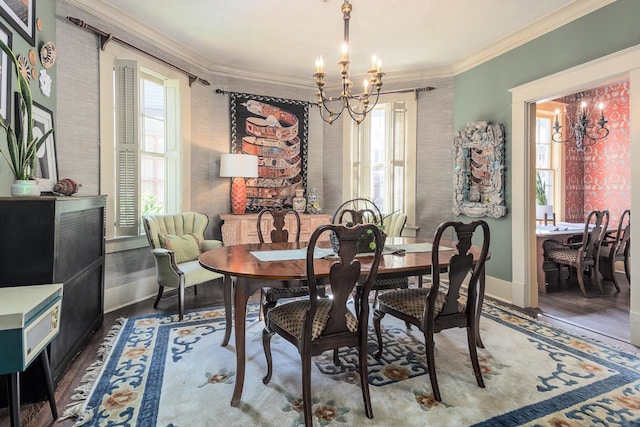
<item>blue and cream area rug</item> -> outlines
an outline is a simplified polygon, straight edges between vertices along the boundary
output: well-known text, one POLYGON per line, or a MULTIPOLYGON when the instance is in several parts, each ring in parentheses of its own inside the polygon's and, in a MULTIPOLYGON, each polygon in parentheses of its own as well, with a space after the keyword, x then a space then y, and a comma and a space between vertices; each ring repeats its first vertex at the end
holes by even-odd
MULTIPOLYGON (((469 358, 465 329, 446 330, 436 335, 436 367, 443 402, 434 401, 428 376, 421 333, 388 316, 383 319, 384 356, 378 361, 371 356, 376 348, 374 331, 370 335, 369 380, 374 417, 371 421, 365 416, 356 367, 357 359, 355 352, 341 351, 343 369, 335 369, 330 351, 316 358, 312 374, 314 426, 343 426, 366 425, 389 426, 619 426, 640 425, 640 357, 589 341, 487 303, 482 310, 481 333, 486 348, 479 351, 486 388, 477 387, 469 358)), ((124 319, 99 360, 86 375, 85 384, 77 392, 78 404, 67 407, 66 416, 77 418, 77 425, 190 427, 197 426, 265 426, 292 427, 302 425, 300 357, 294 347, 276 335, 272 341, 274 372, 271 382, 265 386, 261 380, 267 369, 261 341, 262 323, 257 320, 257 305, 249 306, 247 337, 247 370, 242 401, 238 407, 229 406, 235 379, 234 338, 226 349, 220 346, 225 326, 223 308, 215 308, 191 312, 179 323, 176 316, 156 315, 124 319)))

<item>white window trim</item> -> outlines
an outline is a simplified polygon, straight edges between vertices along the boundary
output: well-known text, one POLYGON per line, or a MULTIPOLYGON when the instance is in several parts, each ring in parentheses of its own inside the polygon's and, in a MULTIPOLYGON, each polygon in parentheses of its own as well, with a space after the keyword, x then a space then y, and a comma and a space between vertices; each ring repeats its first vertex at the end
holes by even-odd
POLYGON ((100 193, 107 196, 106 222, 107 226, 107 252, 113 252, 147 246, 146 236, 119 238, 113 238, 113 227, 115 216, 115 202, 113 196, 116 190, 114 149, 113 151, 114 131, 113 102, 113 71, 115 58, 129 59, 137 61, 139 67, 157 71, 168 78, 178 80, 180 93, 181 105, 180 143, 181 175, 182 188, 178 191, 181 197, 180 206, 182 211, 188 210, 191 204, 191 101, 188 77, 182 73, 145 55, 140 54, 116 43, 109 43, 100 53, 100 159, 100 193))
MULTIPOLYGON (((407 138, 405 158, 405 212, 407 216, 407 226, 415 225, 416 217, 416 172, 417 142, 417 100, 414 91, 405 93, 381 95, 377 104, 396 102, 405 102, 407 110, 406 112, 409 125, 406 130, 407 132, 407 138)), ((352 191, 354 185, 352 172, 353 160, 352 139, 357 126, 349 115, 343 115, 343 175, 342 200, 348 200, 354 197, 352 191)))

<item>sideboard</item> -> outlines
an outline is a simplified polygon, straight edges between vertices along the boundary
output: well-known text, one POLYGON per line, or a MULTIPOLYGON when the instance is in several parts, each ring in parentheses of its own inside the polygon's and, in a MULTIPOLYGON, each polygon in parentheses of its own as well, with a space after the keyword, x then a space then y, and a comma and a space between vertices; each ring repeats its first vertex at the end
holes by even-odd
MULTIPOLYGON (((69 197, 42 196, 38 197, 0 197, 0 278, 0 287, 10 287, 24 285, 62 283, 64 297, 62 301, 59 335, 50 345, 49 353, 53 382, 57 383, 74 357, 83 347, 93 332, 102 325, 104 302, 105 228, 105 196, 69 197)), ((41 380, 41 367, 34 368, 35 362, 21 378, 23 401, 39 400, 45 397, 44 390, 39 387, 41 380), (23 384, 29 381, 31 369, 36 369, 34 384, 23 384)), ((0 403, 7 397, 2 395, 5 388, 0 388, 0 403)))
MULTIPOLYGON (((257 213, 252 213, 243 215, 227 214, 221 214, 220 218, 222 222, 221 228, 223 244, 228 245, 255 243, 259 242, 257 231, 257 213)), ((321 225, 331 223, 331 216, 327 214, 300 214, 301 226, 300 241, 308 241, 313 231, 321 225)), ((270 217, 266 215, 263 219, 262 230, 270 230, 269 225, 270 217)), ((292 215, 287 215, 287 221, 286 228, 291 230, 294 226, 293 222, 294 220, 292 215)), ((265 241, 270 241, 268 235, 265 235, 265 241)))

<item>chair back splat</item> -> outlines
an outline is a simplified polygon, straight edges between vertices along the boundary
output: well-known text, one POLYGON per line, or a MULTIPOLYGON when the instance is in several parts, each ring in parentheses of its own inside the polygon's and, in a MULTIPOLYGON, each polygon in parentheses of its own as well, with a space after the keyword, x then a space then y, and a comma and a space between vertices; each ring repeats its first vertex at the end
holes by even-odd
POLYGON ((302 365, 302 385, 305 426, 312 426, 311 373, 311 357, 328 350, 334 350, 334 363, 339 364, 337 350, 344 346, 357 348, 359 356, 358 361, 361 387, 367 418, 373 418, 369 390, 367 360, 367 340, 369 308, 366 299, 374 282, 382 255, 382 235, 378 228, 371 224, 349 226, 328 224, 321 226, 313 232, 308 245, 306 263, 309 292, 309 299, 292 301, 278 305, 266 313, 263 335, 263 345, 267 362, 267 373, 263 379, 265 385, 270 381, 272 374, 272 359, 270 345, 271 337, 277 333, 296 347, 300 353, 302 365), (329 270, 329 283, 333 298, 321 298, 319 291, 325 280, 316 276, 316 263, 326 263, 331 261, 314 259, 315 248, 318 240, 323 233, 334 233, 340 242, 338 256, 333 260, 329 270), (354 315, 347 305, 349 296, 360 280, 363 272, 363 265, 368 265, 368 271, 362 285, 364 298, 360 304, 359 315, 354 315), (370 233, 378 246, 370 256, 356 258, 358 241, 363 233, 370 233))
POLYGON ((456 327, 466 328, 469 352, 477 384, 481 387, 485 387, 478 359, 476 346, 480 346, 477 315, 483 299, 483 285, 485 264, 488 256, 490 237, 489 225, 484 221, 476 221, 469 223, 448 221, 440 224, 435 233, 432 252, 432 284, 430 288, 417 288, 401 289, 381 294, 373 317, 378 343, 378 350, 374 357, 380 358, 382 354, 381 320, 385 315, 389 314, 417 327, 423 332, 424 336, 429 376, 435 400, 441 401, 435 366, 434 341, 434 334, 443 330, 456 327), (455 246, 453 254, 449 256, 451 249, 440 247, 443 233, 454 230, 455 246), (478 229, 482 229, 482 244, 479 252, 472 250, 472 240, 478 229), (448 259, 448 265, 446 269, 435 267, 442 264, 442 259, 448 259), (463 286, 468 283, 467 293, 465 296, 463 286), (446 275, 446 280, 442 280, 442 275, 446 275))
MULTIPOLYGON (((260 243, 264 243, 265 231, 270 230, 269 235, 272 243, 280 243, 289 241, 291 234, 295 243, 300 241, 301 223, 299 214, 294 209, 288 209, 264 209, 258 214, 257 221, 257 232, 260 243), (269 215, 272 220, 270 226, 263 231, 265 220, 269 215), (287 221, 288 216, 293 217, 293 223, 287 221)), ((276 306, 279 300, 287 298, 294 298, 308 295, 309 291, 305 281, 288 281, 284 287, 263 287, 261 290, 261 308, 259 316, 261 320, 266 312, 276 306)))

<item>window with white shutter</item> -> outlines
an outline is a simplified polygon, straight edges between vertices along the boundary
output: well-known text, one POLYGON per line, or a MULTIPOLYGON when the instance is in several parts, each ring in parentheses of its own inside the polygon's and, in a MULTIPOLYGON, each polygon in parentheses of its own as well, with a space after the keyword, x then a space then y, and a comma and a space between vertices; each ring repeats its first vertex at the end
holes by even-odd
POLYGON ((347 140, 351 148, 344 151, 350 153, 351 174, 348 178, 350 183, 350 197, 363 197, 371 199, 386 214, 398 211, 407 213, 409 224, 415 224, 415 199, 416 117, 416 107, 415 94, 388 96, 382 99, 359 126, 349 119, 345 119, 345 129, 351 133, 347 140))
POLYGON ((113 250, 128 249, 146 244, 140 217, 145 214, 181 212, 184 204, 190 203, 188 197, 183 197, 182 184, 188 182, 188 168, 184 169, 183 162, 189 162, 190 148, 184 141, 190 140, 189 127, 182 126, 183 120, 188 119, 190 98, 188 78, 165 65, 111 42, 100 54, 101 136, 101 193, 107 195, 107 207, 106 214, 108 251, 109 244, 119 240, 130 242, 113 250))

